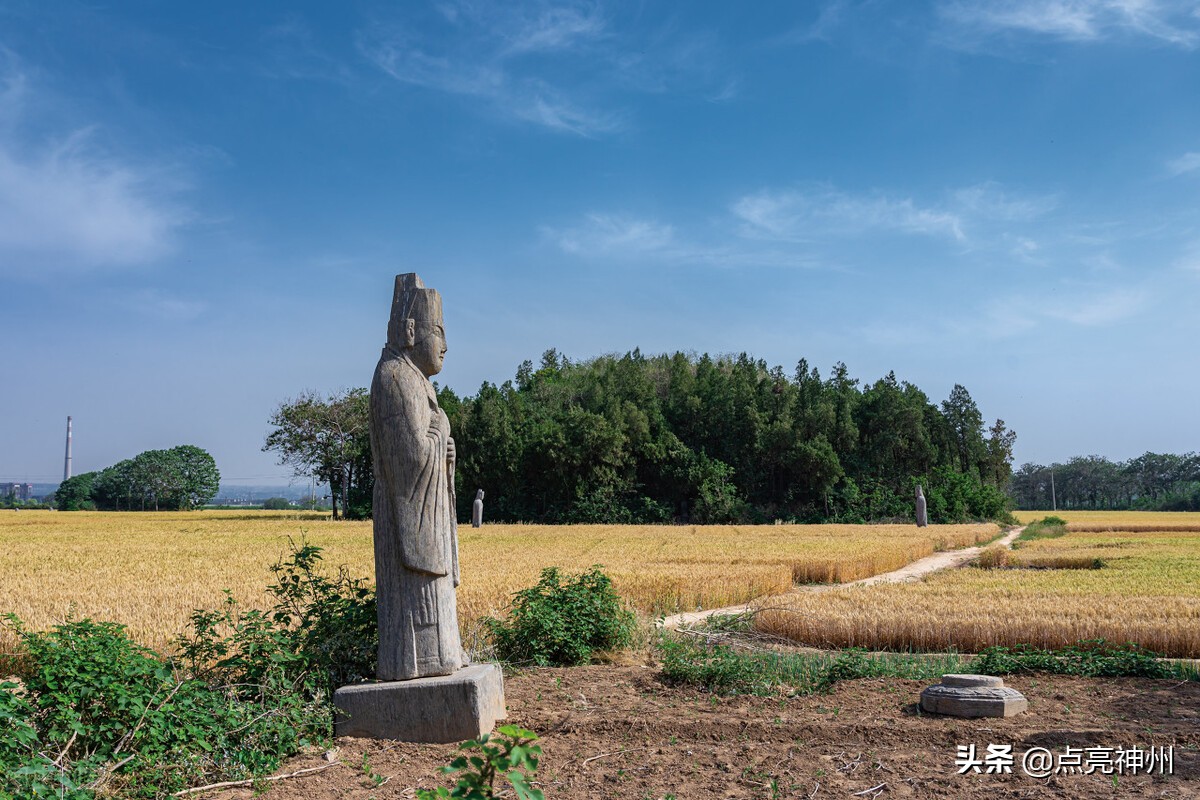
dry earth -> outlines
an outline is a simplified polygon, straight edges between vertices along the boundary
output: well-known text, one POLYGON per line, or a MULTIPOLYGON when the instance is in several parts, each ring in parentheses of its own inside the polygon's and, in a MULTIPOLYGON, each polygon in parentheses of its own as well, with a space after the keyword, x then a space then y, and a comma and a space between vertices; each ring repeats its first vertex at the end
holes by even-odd
MULTIPOLYGON (((1200 684, 1138 679, 1089 679, 1038 675, 1007 680, 1030 700, 1030 711, 1010 719, 965 720, 921 715, 916 708, 921 682, 875 679, 840 683, 829 694, 788 698, 720 698, 692 688, 666 686, 651 666, 593 666, 570 669, 533 669, 506 678, 508 721, 542 733, 543 757, 536 781, 549 800, 616 798, 850 798, 859 797, 900 798, 1197 798, 1200 794, 1200 684), (1064 774, 1037 780, 1021 772, 1020 753, 1041 746, 1060 756, 1067 747, 1143 747, 1174 744, 1173 776, 1064 774), (1013 774, 956 774, 956 747, 974 743, 982 753, 988 744, 1012 744, 1018 759, 1013 774)), ((342 738, 332 767, 317 753, 292 760, 281 773, 325 765, 327 770, 271 784, 267 799, 408 798, 440 781, 437 769, 456 754, 453 745, 424 745, 342 738)), ((226 800, 248 800, 255 795, 246 788, 205 795, 226 800)))

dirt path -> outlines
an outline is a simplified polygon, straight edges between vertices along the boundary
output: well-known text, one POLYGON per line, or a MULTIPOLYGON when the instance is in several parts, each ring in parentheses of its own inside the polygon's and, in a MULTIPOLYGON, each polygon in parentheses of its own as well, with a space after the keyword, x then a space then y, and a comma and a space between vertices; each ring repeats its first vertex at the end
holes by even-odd
MULTIPOLYGON (((934 572, 946 569, 961 567, 979 555, 985 547, 976 546, 955 550, 939 552, 913 562, 897 570, 846 583, 805 585, 793 587, 793 592, 825 592, 848 586, 906 582, 920 579, 934 572)), ((712 615, 734 615, 747 612, 755 606, 753 602, 748 604, 693 612, 686 612, 666 617, 659 623, 660 627, 671 629, 700 622, 712 615)), ((1008 548, 1024 529, 1022 525, 992 543, 1008 548)))

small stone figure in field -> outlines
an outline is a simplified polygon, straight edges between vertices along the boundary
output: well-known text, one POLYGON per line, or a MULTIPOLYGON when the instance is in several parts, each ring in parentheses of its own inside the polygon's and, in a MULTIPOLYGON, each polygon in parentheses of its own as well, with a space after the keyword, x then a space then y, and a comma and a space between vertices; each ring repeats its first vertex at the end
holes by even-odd
POLYGON ((479 489, 473 502, 472 513, 472 525, 475 529, 481 527, 482 521, 483 506, 484 490, 479 489))
POLYGON ((928 525, 927 510, 926 499, 923 494, 922 488, 919 484, 916 488, 916 523, 918 527, 924 527, 928 525))

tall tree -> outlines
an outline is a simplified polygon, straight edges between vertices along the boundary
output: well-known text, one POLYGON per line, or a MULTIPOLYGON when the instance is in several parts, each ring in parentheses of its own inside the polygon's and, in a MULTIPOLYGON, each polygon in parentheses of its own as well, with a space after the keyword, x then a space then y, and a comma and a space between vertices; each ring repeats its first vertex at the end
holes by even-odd
POLYGON ((262 450, 277 452, 281 464, 291 466, 297 476, 310 476, 331 486, 334 519, 339 518, 339 495, 341 516, 357 516, 351 506, 351 494, 369 494, 374 478, 370 467, 369 400, 368 389, 355 388, 327 397, 311 392, 304 393, 294 399, 281 403, 268 420, 274 428, 267 436, 262 450))

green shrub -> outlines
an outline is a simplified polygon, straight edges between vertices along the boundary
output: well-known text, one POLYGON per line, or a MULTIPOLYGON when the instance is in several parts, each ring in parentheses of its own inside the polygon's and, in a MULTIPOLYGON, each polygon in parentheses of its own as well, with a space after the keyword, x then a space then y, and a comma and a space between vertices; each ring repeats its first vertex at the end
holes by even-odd
POLYGON ((511 663, 531 663, 541 666, 582 664, 587 662, 595 651, 618 649, 630 644, 635 628, 635 618, 632 612, 624 608, 609 579, 597 564, 589 571, 574 577, 561 574, 556 566, 544 569, 537 585, 515 593, 508 618, 504 621, 486 617, 484 623, 493 639, 498 657, 511 663))
POLYGON ((272 771, 310 735, 327 736, 328 717, 284 685, 271 692, 261 692, 257 701, 241 699, 231 687, 214 686, 179 674, 171 663, 131 641, 120 624, 72 619, 44 633, 26 631, 12 615, 8 623, 19 636, 23 655, 17 675, 22 688, 10 683, 0 688, 0 728, 6 731, 0 750, 0 796, 89 798, 102 787, 118 790, 122 797, 160 797, 200 780, 240 779, 272 771))
POLYGON ((1028 524, 1014 542, 1014 548, 1019 548, 1021 543, 1040 539, 1057 538, 1064 536, 1067 532, 1066 521, 1058 517, 1050 516, 1028 524))
POLYGON ((321 548, 302 542, 292 546, 292 557, 271 567, 276 580, 267 590, 276 602, 269 610, 240 612, 234 599, 228 595, 223 609, 193 612, 191 633, 180 638, 180 655, 195 674, 220 683, 255 686, 272 670, 280 669, 312 699, 328 699, 336 687, 374 676, 378 647, 375 591, 361 579, 351 577, 343 567, 332 579, 320 574, 321 548))
POLYGON ((181 639, 179 664, 132 642, 120 624, 74 619, 43 633, 26 631, 13 615, 8 622, 20 639, 20 652, 5 665, 21 682, 0 683, 0 799, 38 797, 82 799, 113 790, 123 797, 160 797, 198 783, 251 778, 269 773, 307 742, 327 739, 332 733, 331 693, 337 685, 373 675, 377 645, 374 592, 342 570, 330 579, 319 574, 320 548, 300 544, 289 559, 274 566, 275 583, 267 589, 276 602, 269 611, 242 611, 229 594, 222 609, 194 612, 191 631, 181 639))
POLYGON ((532 743, 539 738, 532 732, 512 725, 498 727, 496 734, 484 734, 478 739, 467 741, 460 745, 460 751, 478 751, 479 755, 461 755, 440 770, 447 774, 461 773, 454 789, 439 787, 435 790, 417 790, 417 800, 436 800, 440 798, 460 798, 464 800, 489 800, 496 797, 494 786, 496 775, 502 775, 507 779, 519 800, 545 800, 542 791, 530 787, 530 781, 537 768, 541 747, 532 743))

